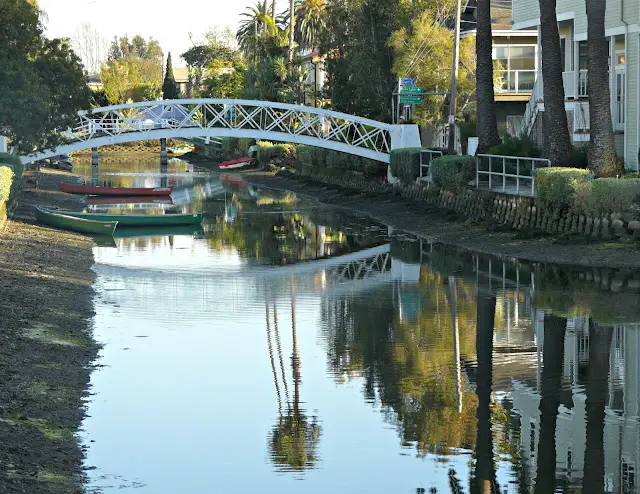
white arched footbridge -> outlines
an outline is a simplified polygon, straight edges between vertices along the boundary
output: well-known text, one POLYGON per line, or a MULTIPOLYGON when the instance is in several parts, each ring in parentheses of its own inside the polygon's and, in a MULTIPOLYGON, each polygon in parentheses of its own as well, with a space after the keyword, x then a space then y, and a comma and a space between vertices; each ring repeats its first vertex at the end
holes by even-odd
POLYGON ((169 138, 222 137, 248 138, 302 144, 330 149, 389 163, 391 149, 421 146, 417 125, 393 125, 333 111, 297 105, 249 100, 201 99, 185 99, 144 102, 98 108, 78 112, 78 125, 64 133, 66 142, 54 149, 36 153, 22 158, 25 163, 61 155, 84 149, 142 140, 169 138))

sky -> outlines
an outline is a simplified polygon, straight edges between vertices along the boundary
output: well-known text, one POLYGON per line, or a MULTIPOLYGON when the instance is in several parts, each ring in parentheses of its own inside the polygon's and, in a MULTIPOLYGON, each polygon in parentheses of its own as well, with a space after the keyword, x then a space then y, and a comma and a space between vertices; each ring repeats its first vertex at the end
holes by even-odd
POLYGON ((240 14, 248 6, 254 4, 253 0, 182 0, 178 2, 163 0, 38 0, 40 8, 45 11, 48 18, 45 22, 48 37, 72 37, 77 28, 84 23, 90 23, 107 41, 116 36, 140 34, 146 38, 150 37, 159 40, 164 52, 172 52, 174 66, 185 66, 184 61, 178 56, 190 47, 189 33, 191 32, 197 41, 209 28, 230 26, 235 33, 240 14))

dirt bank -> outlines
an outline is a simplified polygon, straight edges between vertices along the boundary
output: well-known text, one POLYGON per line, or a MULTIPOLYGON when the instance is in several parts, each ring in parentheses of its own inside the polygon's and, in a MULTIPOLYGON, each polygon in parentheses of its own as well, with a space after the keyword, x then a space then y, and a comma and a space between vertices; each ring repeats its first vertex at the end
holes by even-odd
POLYGON ((0 233, 0 373, 3 377, 0 383, 0 493, 81 493, 83 453, 75 437, 84 415, 83 401, 88 394, 87 388, 92 364, 97 354, 97 347, 91 337, 90 319, 93 315, 92 288, 94 277, 91 239, 34 225, 33 204, 78 208, 80 199, 55 191, 54 179, 61 179, 61 172, 46 171, 37 190, 34 184, 26 184, 6 226, 0 233))
POLYGON ((472 223, 454 213, 423 203, 404 199, 398 196, 369 194, 320 183, 295 175, 283 177, 260 171, 248 171, 242 174, 243 179, 255 185, 280 190, 286 190, 312 197, 325 204, 344 208, 367 215, 382 223, 415 235, 476 251, 501 256, 543 262, 585 266, 636 269, 640 268, 640 242, 631 243, 609 242, 590 243, 579 240, 584 243, 568 244, 562 237, 549 235, 534 235, 517 232, 489 223, 472 223))

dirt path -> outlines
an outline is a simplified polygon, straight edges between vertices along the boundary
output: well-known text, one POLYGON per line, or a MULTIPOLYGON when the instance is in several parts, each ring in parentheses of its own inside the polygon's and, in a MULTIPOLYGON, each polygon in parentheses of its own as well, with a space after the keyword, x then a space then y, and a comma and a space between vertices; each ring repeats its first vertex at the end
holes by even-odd
POLYGON ((640 268, 640 242, 628 244, 616 242, 584 243, 568 245, 558 243, 558 238, 550 235, 538 235, 530 237, 492 225, 473 224, 454 213, 426 204, 404 199, 398 196, 365 194, 319 183, 295 176, 286 177, 276 176, 263 172, 254 171, 242 173, 242 178, 255 185, 280 190, 286 190, 312 197, 324 204, 340 207, 366 215, 382 223, 412 234, 483 253, 532 261, 584 266, 635 269, 640 268))
MULTIPOLYGON (((69 207, 80 207, 80 200, 55 190, 54 182, 61 175, 46 171, 37 189, 27 185, 19 195, 17 204, 4 230, 0 231, 0 373, 4 377, 0 381, 0 493, 81 493, 83 453, 75 437, 84 415, 83 401, 87 396, 90 371, 98 349, 91 336, 90 319, 93 315, 92 284, 94 279, 92 245, 91 238, 37 226, 32 211, 34 204, 69 207)), ((73 179, 67 173, 65 180, 73 179)))

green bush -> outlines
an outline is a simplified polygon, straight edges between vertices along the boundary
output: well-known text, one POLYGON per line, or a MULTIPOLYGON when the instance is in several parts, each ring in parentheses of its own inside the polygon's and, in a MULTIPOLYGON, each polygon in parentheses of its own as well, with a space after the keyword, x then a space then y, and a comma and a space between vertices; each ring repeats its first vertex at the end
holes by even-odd
POLYGON ((263 164, 267 164, 275 162, 276 160, 280 162, 292 162, 295 160, 296 152, 296 147, 292 144, 286 144, 274 143, 267 141, 258 141, 257 144, 258 149, 257 156, 258 161, 263 164))
POLYGON ((541 207, 548 210, 565 209, 569 208, 572 204, 573 200, 573 196, 580 183, 591 180, 590 171, 576 168, 552 167, 547 168, 541 168, 536 170, 535 179, 537 202, 541 207))
POLYGON ((625 174, 620 178, 625 179, 636 179, 640 178, 640 172, 630 172, 625 174))
POLYGON ((621 180, 613 178, 601 178, 581 184, 576 189, 573 198, 573 206, 576 211, 584 214, 598 216, 607 215, 614 212, 622 213, 629 210, 633 204, 640 198, 640 179, 636 178, 621 180))
POLYGON ((588 165, 587 146, 572 146, 570 154, 570 164, 572 168, 588 169, 588 165))
POLYGON ((245 157, 249 156, 249 148, 256 143, 255 139, 239 138, 237 145, 237 151, 240 157, 245 157))
POLYGON ((4 153, 0 153, 0 165, 4 165, 13 167, 14 166, 20 166, 22 165, 20 157, 16 155, 12 154, 4 153))
POLYGON ((385 175, 387 164, 374 160, 327 149, 304 145, 298 145, 296 148, 296 165, 301 167, 327 168, 345 170, 357 172, 370 177, 385 175))
POLYGON ((12 181, 14 174, 11 168, 7 166, 0 166, 0 204, 4 203, 9 199, 11 191, 12 181))
POLYGON ((463 156, 452 155, 450 156, 443 156, 432 161, 430 166, 430 170, 434 184, 438 187, 448 190, 455 191, 465 187, 476 175, 475 158, 470 156, 463 156))
POLYGON ((413 148, 408 148, 392 150, 390 154, 390 166, 392 175, 404 183, 413 183, 420 175, 420 154, 421 148, 415 147, 413 148))
POLYGON ((515 137, 506 135, 501 143, 489 149, 486 154, 491 154, 496 155, 507 156, 530 157, 537 158, 541 156, 540 150, 537 146, 533 139, 527 136, 523 136, 515 137))
POLYGON ((221 140, 221 147, 224 159, 228 159, 238 157, 238 153, 239 139, 232 137, 222 137, 221 140))

